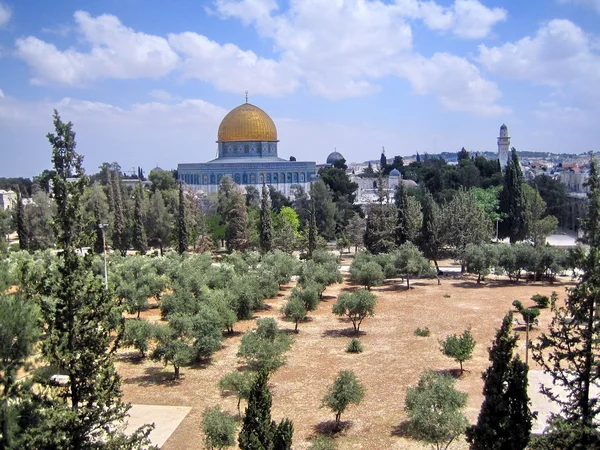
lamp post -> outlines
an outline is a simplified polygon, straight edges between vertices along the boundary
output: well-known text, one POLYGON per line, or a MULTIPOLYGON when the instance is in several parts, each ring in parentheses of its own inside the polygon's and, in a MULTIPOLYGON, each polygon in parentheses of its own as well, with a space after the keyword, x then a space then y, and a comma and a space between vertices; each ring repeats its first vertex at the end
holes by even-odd
POLYGON ((105 228, 108 227, 108 224, 102 224, 102 223, 98 225, 101 231, 102 235, 103 242, 104 260, 104 274, 105 290, 108 290, 107 266, 107 255, 106 251, 105 232, 105 228))

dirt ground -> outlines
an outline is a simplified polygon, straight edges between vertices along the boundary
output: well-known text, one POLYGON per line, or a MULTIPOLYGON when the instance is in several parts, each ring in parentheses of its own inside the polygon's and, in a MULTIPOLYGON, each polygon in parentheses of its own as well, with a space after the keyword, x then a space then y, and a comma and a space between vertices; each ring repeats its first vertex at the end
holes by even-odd
MULTIPOLYGON (((431 447, 403 436, 402 425, 408 418, 403 410, 406 391, 409 386, 416 384, 421 373, 428 368, 458 376, 458 363, 440 353, 438 340, 470 327, 477 343, 472 360, 464 363, 465 373, 457 379, 456 388, 469 394, 466 414, 471 423, 476 420, 483 399, 481 374, 488 366, 488 349, 504 314, 509 310, 514 299, 520 299, 526 307, 534 305, 530 297, 537 293, 548 295, 555 289, 564 299, 566 287, 570 285, 570 277, 563 277, 555 284, 536 282, 513 284, 502 278, 492 277, 479 287, 472 276, 444 278, 438 287, 436 280, 414 280, 408 292, 400 280, 390 280, 383 286, 372 289, 378 300, 375 316, 362 322, 360 338, 365 350, 360 354, 347 354, 344 349, 351 338, 352 324, 331 314, 331 307, 341 290, 357 288, 347 282, 329 287, 318 310, 309 314, 309 321, 300 324, 285 365, 271 377, 270 383, 273 399, 272 416, 277 421, 286 416, 294 423, 294 449, 307 449, 314 435, 330 430, 335 415, 325 408, 320 408, 321 399, 339 370, 352 369, 366 388, 365 400, 359 405, 349 407, 342 416, 345 426, 344 430, 336 435, 338 449, 422 449, 431 447), (418 337, 413 334, 417 327, 428 327, 431 331, 431 337, 418 337)), ((237 414, 235 397, 221 397, 217 384, 220 377, 241 366, 236 354, 242 333, 255 325, 254 321, 242 321, 235 325, 236 335, 226 338, 223 347, 208 363, 182 369, 182 380, 173 381, 173 369, 148 360, 138 360, 135 351, 121 350, 118 364, 125 400, 132 403, 164 405, 191 406, 192 410, 164 445, 163 450, 199 449, 203 438, 200 430, 202 414, 205 408, 219 404, 233 414, 237 414)), ((284 287, 277 298, 266 301, 267 309, 256 314, 255 318, 270 316, 275 317, 283 330, 293 330, 293 324, 283 321, 279 312, 293 284, 284 287)), ((530 332, 530 339, 535 339, 551 320, 550 309, 543 309, 540 318, 540 327, 530 332)), ((519 353, 525 358, 525 329, 516 328, 522 338, 519 342, 519 353)), ((143 313, 148 318, 159 319, 159 311, 155 309, 143 313)), ((452 445, 453 450, 467 448, 462 440, 452 445)), ((529 358, 531 370, 539 368, 529 358)))

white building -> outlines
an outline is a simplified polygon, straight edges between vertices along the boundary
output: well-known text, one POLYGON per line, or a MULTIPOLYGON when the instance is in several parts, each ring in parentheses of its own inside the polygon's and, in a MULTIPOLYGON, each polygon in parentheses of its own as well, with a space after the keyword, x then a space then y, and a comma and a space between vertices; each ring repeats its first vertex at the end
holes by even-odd
POLYGON ((11 209, 16 206, 17 200, 17 194, 13 191, 0 190, 0 209, 4 210, 11 209))
POLYGON ((503 170, 507 166, 508 162, 510 147, 510 138, 508 134, 508 130, 506 125, 502 124, 500 128, 500 134, 497 139, 498 149, 498 158, 500 162, 501 167, 503 170))

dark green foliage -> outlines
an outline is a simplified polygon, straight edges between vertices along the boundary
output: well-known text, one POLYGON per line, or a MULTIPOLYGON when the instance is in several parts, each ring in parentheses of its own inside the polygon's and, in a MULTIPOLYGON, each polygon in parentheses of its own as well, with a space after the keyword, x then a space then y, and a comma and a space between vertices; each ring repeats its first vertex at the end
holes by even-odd
POLYGON ((360 404, 364 397, 365 390, 362 384, 356 377, 353 371, 349 370, 341 370, 338 374, 332 385, 328 387, 327 392, 322 400, 322 407, 326 407, 332 410, 335 414, 335 427, 339 429, 341 416, 349 404, 360 404))
POLYGON ((263 256, 261 266, 271 271, 274 275, 279 286, 286 284, 290 281, 292 276, 298 273, 300 265, 298 259, 294 256, 284 252, 278 250, 268 253, 263 256))
POLYGON ((521 314, 524 321, 529 324, 529 328, 531 329, 532 328, 534 324, 534 320, 540 315, 540 313, 539 309, 535 308, 524 308, 519 311, 521 314))
POLYGON ((393 204, 370 204, 367 210, 366 225, 364 237, 364 244, 366 249, 373 254, 386 253, 393 251, 396 247, 396 237, 395 233, 397 217, 396 209, 393 204))
POLYGON ((566 219, 566 215, 565 206, 568 202, 568 197, 567 186, 559 180, 547 175, 543 174, 542 175, 536 176, 530 183, 536 190, 546 204, 546 208, 545 213, 552 216, 556 217, 561 225, 565 223, 566 219))
POLYGON ((312 255, 316 248, 317 235, 318 231, 317 232, 316 214, 315 201, 313 197, 310 201, 309 226, 308 233, 308 257, 312 259, 312 255))
POLYGON ((400 246, 410 239, 408 229, 408 195, 406 189, 402 183, 399 183, 396 189, 394 200, 397 212, 397 215, 395 241, 397 246, 400 246))
POLYGON ((148 179, 150 180, 150 188, 153 193, 155 193, 158 191, 167 191, 177 189, 177 181, 172 172, 158 169, 152 169, 148 175, 148 179))
POLYGON ((291 443, 293 431, 292 423, 287 419, 282 420, 279 425, 271 420, 271 407, 272 401, 271 394, 267 386, 268 376, 266 372, 260 371, 250 393, 241 431, 238 438, 239 446, 241 450, 284 450, 291 448, 291 443))
POLYGON ((113 233, 112 240, 114 248, 120 251, 124 257, 129 247, 129 238, 126 221, 124 200, 123 200, 121 180, 119 172, 109 172, 109 184, 108 188, 110 191, 110 204, 113 216, 113 225, 112 229, 113 233))
POLYGON ((34 304, 19 296, 7 295, 0 295, 0 384, 2 388, 0 395, 0 447, 8 449, 18 448, 18 438, 20 433, 16 411, 11 405, 26 400, 25 386, 17 382, 17 372, 23 368, 27 368, 27 361, 33 352, 35 344, 39 337, 40 333, 38 326, 39 310, 34 304))
POLYGON ((159 248, 162 255, 165 248, 171 245, 173 230, 173 219, 166 206, 162 194, 160 190, 156 190, 150 200, 150 204, 147 219, 147 225, 148 243, 153 246, 159 248))
POLYGON ((512 304, 519 312, 524 309, 524 307, 521 301, 517 300, 514 300, 512 303, 512 304))
POLYGON ((138 251, 142 255, 146 253, 148 244, 147 241, 145 226, 145 195, 143 187, 140 181, 134 190, 134 215, 133 238, 133 248, 138 251))
POLYGON ((251 370, 262 371, 269 373, 274 372, 285 363, 284 353, 291 347, 291 339, 286 333, 280 332, 274 319, 270 318, 266 318, 257 320, 257 329, 248 331, 242 338, 238 353, 239 356, 245 359, 247 364, 251 370))
POLYGON ((347 347, 346 350, 349 353, 362 353, 363 349, 362 343, 361 343, 359 339, 355 338, 352 338, 347 347))
POLYGON ((183 182, 179 182, 179 195, 178 212, 176 225, 177 229, 177 237, 178 241, 177 250, 180 255, 187 251, 188 245, 188 236, 186 218, 186 205, 183 186, 183 182))
POLYGON ((259 232, 260 236, 260 247, 263 254, 271 251, 273 247, 273 224, 271 214, 271 208, 268 191, 265 185, 263 183, 262 192, 260 218, 260 228, 259 232))
POLYGON ((316 309, 320 301, 319 296, 321 285, 319 285, 315 282, 310 281, 301 287, 294 287, 291 292, 290 297, 290 301, 292 298, 296 298, 302 302, 303 306, 306 311, 312 311, 316 309))
POLYGON ((416 336, 423 337, 429 337, 431 333, 428 327, 423 327, 425 328, 417 328, 414 333, 416 336))
POLYGON ((430 192, 426 190, 422 204, 423 214, 423 219, 419 247, 424 254, 429 260, 433 260, 437 269, 437 260, 439 257, 441 248, 443 244, 443 230, 444 224, 441 210, 430 192))
POLYGON ((475 342, 469 329, 466 329, 461 336, 454 335, 449 335, 445 340, 440 342, 441 346, 441 350, 444 355, 452 358, 456 361, 460 363, 460 373, 463 374, 463 362, 472 358, 472 353, 476 343, 475 342))
POLYGON ((424 441, 435 444, 437 450, 446 449, 460 435, 464 432, 469 423, 460 410, 466 406, 467 394, 456 390, 454 386, 455 380, 449 376, 429 371, 420 376, 418 386, 409 388, 406 395, 405 408, 410 419, 410 430, 413 436, 424 441))
POLYGON ((16 225, 17 233, 19 241, 19 248, 22 250, 27 250, 29 247, 29 233, 27 227, 27 223, 25 215, 25 208, 22 197, 20 191, 17 191, 18 198, 17 202, 16 217, 16 225))
POLYGON ((181 328, 175 319, 172 323, 171 319, 168 324, 158 326, 155 331, 156 346, 151 356, 152 360, 161 361, 166 365, 170 363, 174 366, 174 375, 175 379, 179 379, 180 375, 180 367, 191 363, 194 358, 194 352, 188 336, 190 330, 187 328, 181 328))
POLYGON ((550 298, 547 296, 542 295, 538 294, 534 294, 531 298, 536 304, 539 308, 547 308, 550 304, 550 298))
POLYGON ((499 236, 503 238, 509 236, 511 244, 526 238, 526 204, 524 190, 523 191, 524 178, 520 166, 517 151, 513 147, 511 156, 505 169, 504 180, 504 187, 500 194, 500 210, 505 215, 505 219, 500 223, 499 230, 499 236))
POLYGON ((205 444, 208 449, 223 449, 231 447, 235 444, 235 433, 237 426, 235 418, 226 412, 221 410, 220 406, 215 406, 205 410, 203 414, 202 425, 202 430, 205 435, 205 444))
POLYGON ((513 312, 509 312, 505 316, 501 327, 498 331, 494 342, 489 351, 490 366, 483 374, 484 386, 483 390, 484 400, 476 425, 467 428, 467 440, 471 445, 471 450, 524 450, 528 445, 534 415, 530 410, 527 389, 528 380, 527 376, 528 370, 527 365, 517 356, 512 355, 517 344, 518 336, 512 333, 513 312))
POLYGON ((489 274, 492 267, 496 267, 498 264, 498 246, 493 244, 486 244, 482 245, 472 244, 467 244, 460 256, 461 262, 466 268, 467 272, 476 274, 478 275, 477 284, 480 284, 483 278, 489 274))
POLYGON ((351 293, 343 292, 345 293, 340 294, 336 302, 332 307, 332 311, 335 315, 348 317, 353 325, 354 333, 358 335, 360 331, 360 326, 363 320, 367 317, 373 317, 376 304, 376 296, 369 291, 360 289, 351 293))
POLYGON ((273 450, 292 450, 293 431, 294 432, 292 420, 285 418, 276 426, 275 430, 273 442, 273 450))
POLYGON ((123 345, 133 347, 140 352, 142 358, 144 358, 149 348, 149 341, 154 334, 152 325, 146 320, 128 320, 125 324, 125 329, 123 339, 123 345))
POLYGON ((332 261, 321 263, 315 262, 315 259, 304 263, 300 272, 299 283, 300 287, 307 287, 311 284, 311 287, 318 287, 319 298, 322 298, 323 293, 327 286, 336 283, 341 283, 343 279, 338 267, 337 262, 332 261))
POLYGON ((323 181, 319 180, 311 184, 310 192, 311 202, 314 200, 314 215, 317 229, 319 234, 328 240, 334 239, 335 225, 335 212, 336 208, 334 202, 331 190, 323 181))

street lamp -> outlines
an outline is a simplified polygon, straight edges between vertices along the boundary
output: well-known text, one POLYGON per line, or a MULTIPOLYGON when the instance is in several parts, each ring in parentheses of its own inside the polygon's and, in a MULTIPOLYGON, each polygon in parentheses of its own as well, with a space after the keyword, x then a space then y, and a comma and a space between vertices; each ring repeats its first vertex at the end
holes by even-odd
POLYGON ((107 255, 106 251, 105 232, 105 228, 108 227, 108 224, 102 224, 102 223, 98 225, 100 230, 101 230, 103 242, 104 260, 104 274, 105 290, 108 290, 107 266, 107 255))

